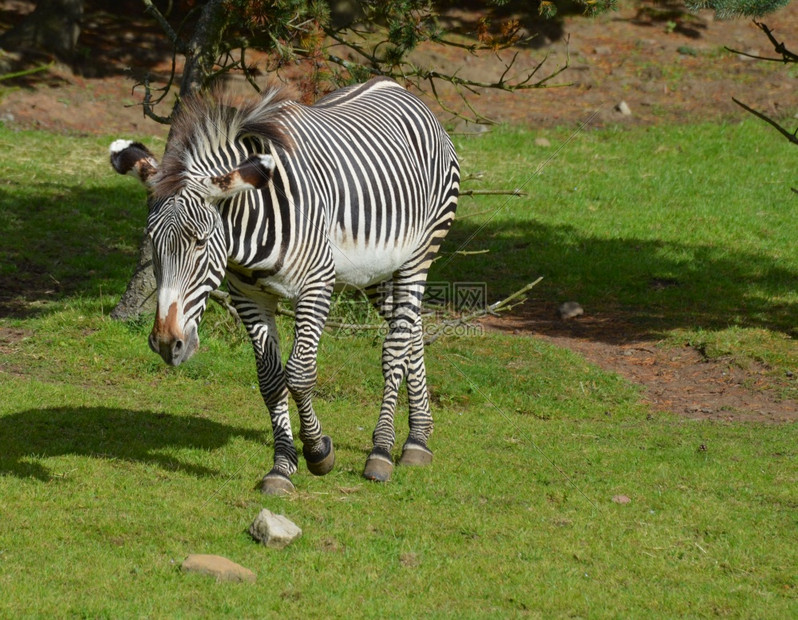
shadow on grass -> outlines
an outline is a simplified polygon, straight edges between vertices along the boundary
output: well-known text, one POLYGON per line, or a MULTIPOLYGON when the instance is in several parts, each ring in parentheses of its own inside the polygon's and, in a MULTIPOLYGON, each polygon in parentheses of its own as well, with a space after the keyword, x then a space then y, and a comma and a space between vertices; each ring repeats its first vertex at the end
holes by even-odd
MULTIPOLYGON (((677 328, 723 329, 732 326, 765 328, 796 337, 798 333, 798 305, 793 300, 798 289, 798 273, 788 265, 769 255, 729 250, 722 242, 708 245, 630 238, 609 239, 589 236, 571 225, 550 226, 531 221, 490 222, 484 229, 466 219, 455 223, 442 248, 442 256, 433 266, 429 281, 468 282, 485 282, 489 304, 499 300, 540 276, 544 278, 531 292, 525 305, 515 311, 516 316, 529 317, 531 330, 557 329, 556 308, 564 301, 578 301, 585 309, 585 318, 617 319, 633 329, 638 337, 660 337, 665 331, 677 328), (487 254, 453 255, 456 250, 489 250, 487 254)), ((606 320, 582 336, 597 340, 616 342, 619 338, 618 330, 610 330, 606 320)))
MULTIPOLYGON (((520 314, 538 318, 542 312, 553 320, 558 303, 577 300, 585 309, 586 317, 621 317, 638 335, 656 337, 674 328, 722 329, 730 326, 761 327, 798 337, 798 304, 792 301, 798 286, 798 272, 769 255, 729 250, 722 242, 704 245, 647 239, 593 237, 571 225, 548 225, 533 221, 491 221, 483 228, 469 219, 456 221, 430 274, 430 281, 486 282, 488 301, 495 302, 541 275, 545 279, 534 289, 520 314), (491 250, 488 254, 451 256, 457 250, 491 250)), ((0 222, 9 231, 0 250, 0 315, 26 318, 49 311, 46 302, 71 297, 121 296, 136 261, 136 253, 146 216, 145 196, 136 184, 91 189, 54 187, 40 183, 21 193, 0 189, 0 222)), ((597 340, 618 341, 618 333, 599 327, 584 336, 597 340)), ((530 327, 540 332, 539 320, 530 327)))
POLYGON ((121 295, 136 263, 136 250, 146 223, 146 200, 139 187, 76 188, 38 182, 24 191, 10 191, 0 187, 0 226, 3 230, 3 242, 0 246, 0 317, 28 318, 47 312, 47 303, 71 296, 121 295))
MULTIPOLYGON (((172 47, 168 39, 155 21, 146 15, 141 3, 128 0, 116 1, 94 0, 85 7, 77 49, 69 65, 74 73, 85 78, 93 78, 117 75, 127 75, 139 79, 148 73, 155 72, 160 64, 161 74, 167 69, 163 64, 171 59, 172 47)), ((22 4, 2 3, 0 7, 0 23, 16 27, 29 13, 29 8, 22 4)), ((27 87, 37 84, 56 84, 59 76, 43 72, 7 81, 9 85, 27 87)), ((31 49, 14 50, 39 61, 46 56, 31 49)), ((173 24, 179 23, 183 16, 174 16, 173 24)), ((183 6, 174 8, 184 13, 187 9, 183 6)), ((15 70, 19 69, 24 67, 11 66, 15 70)))
POLYGON ((45 481, 52 479, 52 473, 42 464, 42 460, 51 457, 73 455, 155 465, 169 471, 182 471, 198 477, 219 475, 217 471, 198 465, 182 461, 165 453, 175 449, 211 450, 221 448, 232 439, 238 437, 261 443, 266 443, 266 435, 262 432, 222 424, 201 418, 178 416, 153 412, 101 407, 57 407, 42 409, 32 409, 0 417, 0 475, 8 474, 23 478, 30 477, 45 481))

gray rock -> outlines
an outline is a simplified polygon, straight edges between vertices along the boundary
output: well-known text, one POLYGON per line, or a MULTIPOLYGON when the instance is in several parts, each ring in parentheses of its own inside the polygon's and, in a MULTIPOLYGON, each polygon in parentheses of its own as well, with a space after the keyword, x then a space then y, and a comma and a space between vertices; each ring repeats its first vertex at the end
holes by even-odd
POLYGON ((454 133, 459 134, 477 136, 490 132, 490 127, 484 124, 472 123, 464 120, 457 124, 454 130, 454 133))
POLYGON ((736 55, 739 60, 748 62, 758 60, 754 57, 757 57, 761 55, 760 50, 756 49, 749 49, 744 51, 746 52, 744 53, 736 55))
POLYGON ((584 314, 584 310, 578 302, 571 301, 562 303, 558 308, 558 313, 561 319, 566 320, 575 318, 584 314))
POLYGON ((615 106, 615 110, 619 112, 625 116, 632 116, 632 111, 628 105, 625 101, 621 101, 615 106))
POLYGON ((550 147, 551 145, 550 141, 547 138, 543 137, 539 137, 534 140, 535 145, 541 147, 550 147))
POLYGON ((184 572, 204 574, 215 577, 218 582, 243 582, 254 583, 256 580, 256 574, 250 570, 222 556, 205 554, 190 554, 182 564, 181 568, 184 572))
POLYGON ((277 515, 266 509, 262 509, 249 528, 249 533, 254 539, 271 548, 281 549, 285 547, 302 534, 302 530, 286 517, 282 515, 277 515))

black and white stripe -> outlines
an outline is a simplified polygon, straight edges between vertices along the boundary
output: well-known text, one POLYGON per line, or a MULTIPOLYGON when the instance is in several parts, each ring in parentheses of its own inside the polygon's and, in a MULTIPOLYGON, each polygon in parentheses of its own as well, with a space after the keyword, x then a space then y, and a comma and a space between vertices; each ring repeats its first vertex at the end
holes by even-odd
MULTIPOLYGON (((138 171, 151 192, 149 228, 154 244, 159 285, 159 318, 169 325, 169 310, 176 301, 183 324, 174 333, 194 333, 208 295, 226 273, 233 300, 254 346, 262 395, 271 414, 275 438, 275 465, 264 481, 264 490, 291 488, 287 478, 296 471, 297 459, 288 418, 287 395, 289 391, 298 406, 304 454, 313 473, 326 473, 332 444, 323 435, 310 398, 316 381, 316 354, 334 283, 364 288, 390 326, 381 360, 386 387, 365 476, 385 480, 390 473, 389 456, 395 441, 393 418, 400 385, 406 378, 410 404, 410 429, 407 447, 431 455, 426 446, 432 429, 425 374, 420 306, 428 268, 453 220, 459 191, 459 168, 452 143, 427 106, 390 79, 375 79, 365 84, 342 89, 309 106, 282 99, 274 92, 257 102, 236 106, 214 97, 187 102, 176 123, 160 167, 142 144, 131 144, 135 155, 111 147, 120 172, 138 171), (297 315, 294 345, 284 369, 281 364, 274 317, 278 297, 293 298, 297 315)), ((167 354, 173 334, 158 328, 157 318, 152 347, 174 364, 184 360, 167 354)))

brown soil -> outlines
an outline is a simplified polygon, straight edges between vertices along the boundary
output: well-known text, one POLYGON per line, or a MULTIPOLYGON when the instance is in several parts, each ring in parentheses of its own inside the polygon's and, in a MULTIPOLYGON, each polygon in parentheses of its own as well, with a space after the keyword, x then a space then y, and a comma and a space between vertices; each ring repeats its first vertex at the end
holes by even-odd
POLYGON ((785 381, 795 381, 795 378, 775 378, 771 369, 762 364, 748 362, 743 369, 734 358, 707 358, 701 351, 686 344, 681 347, 666 346, 651 337, 649 329, 644 331, 634 322, 618 315, 581 316, 568 320, 560 319, 554 307, 527 305, 509 317, 491 317, 482 321, 487 329, 522 335, 533 335, 558 346, 574 350, 599 367, 617 373, 630 381, 643 387, 643 398, 654 411, 670 411, 690 418, 729 421, 783 422, 798 420, 798 401, 783 398, 779 395, 785 381))
MULTIPOLYGON (((730 100, 733 95, 769 115, 784 118, 793 111, 792 85, 782 64, 759 62, 724 50, 724 46, 753 54, 774 56, 766 37, 748 20, 717 22, 705 11, 697 16, 671 14, 661 19, 628 6, 596 19, 569 17, 520 51, 515 67, 535 66, 548 54, 548 59, 536 76, 542 77, 562 66, 569 55, 569 68, 552 81, 571 87, 506 93, 485 90, 475 102, 479 112, 492 119, 538 127, 588 122, 592 127, 608 123, 631 124, 675 123, 725 119, 739 121, 746 114, 730 100), (623 114, 617 107, 624 101, 632 114, 623 114)), ((725 360, 708 360, 696 349, 664 347, 636 325, 617 316, 584 316, 565 322, 556 317, 555 309, 527 305, 509 317, 486 319, 488 328, 539 337, 581 353, 587 359, 644 387, 645 397, 654 410, 668 410, 691 417, 743 421, 793 421, 798 419, 798 402, 782 400, 774 383, 795 380, 774 378, 767 368, 755 365, 741 369, 725 360)), ((83 38, 94 50, 79 66, 80 75, 61 65, 0 90, 0 120, 8 125, 62 132, 127 136, 166 134, 166 129, 143 117, 140 107, 141 90, 133 91, 134 82, 148 71, 163 77, 169 70, 169 56, 157 30, 145 20, 123 23, 104 13, 87 16, 83 38)), ((490 80, 496 77, 496 59, 422 50, 415 59, 435 68, 454 69, 473 79, 490 80)), ((798 47, 798 2, 765 19, 779 38, 798 47)), ((0 11, 0 31, 20 18, 33 4, 19 0, 10 0, 0 11)), ((454 11, 447 17, 451 24, 467 24, 471 15, 454 11)), ((19 335, 6 331, 0 341, 0 348, 19 335)), ((449 93, 446 102, 455 106, 458 100, 449 93)))

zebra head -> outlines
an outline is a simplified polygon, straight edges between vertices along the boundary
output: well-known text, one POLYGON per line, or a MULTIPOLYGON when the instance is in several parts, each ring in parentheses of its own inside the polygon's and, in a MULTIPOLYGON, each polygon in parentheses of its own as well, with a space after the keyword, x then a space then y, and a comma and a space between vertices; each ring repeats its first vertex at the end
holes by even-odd
POLYGON ((240 192, 264 186, 275 165, 271 155, 252 155, 235 168, 222 174, 192 174, 184 168, 177 175, 167 169, 166 159, 160 170, 157 161, 143 144, 119 139, 111 145, 111 164, 118 173, 135 175, 147 188, 149 211, 147 230, 153 249, 153 268, 157 285, 157 305, 154 325, 149 338, 149 347, 161 356, 167 364, 176 366, 190 358, 199 346, 198 328, 210 293, 219 287, 224 277, 227 260, 226 236, 215 204, 240 192))

